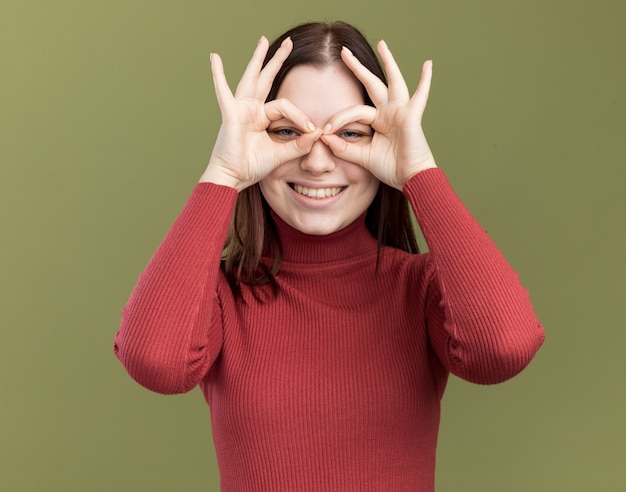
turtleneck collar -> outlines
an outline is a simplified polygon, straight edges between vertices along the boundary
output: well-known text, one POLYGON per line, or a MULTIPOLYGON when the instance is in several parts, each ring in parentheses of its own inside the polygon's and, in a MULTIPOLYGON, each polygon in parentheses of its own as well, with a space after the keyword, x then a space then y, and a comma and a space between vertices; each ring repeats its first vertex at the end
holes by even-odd
POLYGON ((272 215, 283 250, 283 262, 318 264, 353 259, 368 254, 375 254, 377 250, 377 240, 370 233, 365 224, 365 213, 348 226, 334 233, 327 235, 309 235, 297 230, 285 222, 272 211, 272 215))

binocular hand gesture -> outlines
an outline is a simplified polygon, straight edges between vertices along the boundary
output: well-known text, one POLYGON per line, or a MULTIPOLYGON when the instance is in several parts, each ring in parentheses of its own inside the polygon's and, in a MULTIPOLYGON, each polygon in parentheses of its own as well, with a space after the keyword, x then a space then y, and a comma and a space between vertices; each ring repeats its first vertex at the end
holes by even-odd
POLYGON ((211 54, 211 64, 215 90, 222 117, 222 123, 207 168, 199 181, 208 181, 233 187, 240 191, 261 180, 275 168, 288 161, 308 153, 315 141, 319 138, 321 130, 317 129, 306 115, 287 100, 281 99, 265 102, 276 74, 291 51, 293 46, 290 37, 285 40, 265 67, 262 66, 268 49, 268 40, 262 36, 233 95, 227 83, 221 58, 216 54, 211 54), (275 142, 266 131, 271 122, 285 117, 293 122, 302 133, 299 137, 288 142, 275 142))
POLYGON ((349 108, 336 114, 325 127, 321 138, 338 157, 361 165, 383 182, 400 190, 409 179, 422 170, 436 166, 434 159, 423 132, 421 122, 428 98, 432 74, 432 62, 428 61, 423 64, 421 76, 417 90, 411 97, 401 72, 385 42, 381 40, 377 47, 389 80, 388 87, 375 75, 362 65, 356 57, 346 48, 342 49, 341 57, 344 62, 365 87, 375 107, 363 105, 349 108), (357 145, 337 137, 334 133, 336 129, 355 121, 371 125, 375 132, 369 145, 357 145))

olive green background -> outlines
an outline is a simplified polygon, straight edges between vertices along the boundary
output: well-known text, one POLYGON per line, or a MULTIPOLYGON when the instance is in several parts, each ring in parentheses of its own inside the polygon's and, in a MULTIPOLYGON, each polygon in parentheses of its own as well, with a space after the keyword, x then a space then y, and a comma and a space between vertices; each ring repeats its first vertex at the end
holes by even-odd
POLYGON ((298 22, 343 19, 358 25, 373 42, 384 36, 413 88, 423 59, 434 59, 434 81, 424 124, 432 149, 460 195, 517 269, 547 330, 547 341, 527 371, 503 385, 482 388, 453 378, 444 399, 437 468, 437 491, 614 491, 626 488, 626 393, 623 354, 626 341, 624 308, 626 76, 626 4, 620 0, 422 1, 337 2, 176 1, 2 0, 0 8, 0 335, 0 491, 152 491, 219 490, 207 408, 198 390, 183 396, 166 397, 150 393, 131 380, 111 352, 122 308, 137 278, 203 170, 219 123, 208 61, 211 50, 221 53, 233 87, 260 35, 272 38, 298 22))

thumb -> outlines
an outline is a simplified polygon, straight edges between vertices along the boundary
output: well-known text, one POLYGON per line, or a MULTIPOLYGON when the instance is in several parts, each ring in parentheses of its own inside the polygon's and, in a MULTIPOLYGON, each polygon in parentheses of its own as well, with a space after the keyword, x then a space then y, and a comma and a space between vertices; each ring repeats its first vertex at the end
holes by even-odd
POLYGON ((311 151, 312 147, 322 134, 322 130, 316 129, 315 131, 304 133, 296 139, 286 143, 279 144, 279 152, 277 165, 279 165, 307 154, 311 151))
POLYGON ((363 167, 367 168, 368 159, 367 158, 368 155, 367 150, 370 146, 354 145, 334 134, 323 134, 320 138, 330 149, 334 155, 342 159, 359 165, 363 167))

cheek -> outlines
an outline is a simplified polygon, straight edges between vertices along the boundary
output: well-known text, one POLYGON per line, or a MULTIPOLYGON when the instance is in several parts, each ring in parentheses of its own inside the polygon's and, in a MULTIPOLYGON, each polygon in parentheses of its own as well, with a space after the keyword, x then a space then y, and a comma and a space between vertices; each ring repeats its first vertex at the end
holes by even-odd
POLYGON ((372 179, 374 180, 369 181, 367 188, 367 204, 366 208, 368 208, 374 200, 378 191, 380 187, 380 183, 381 182, 376 179, 372 179))
POLYGON ((262 195, 268 203, 272 206, 274 202, 275 191, 275 183, 271 181, 266 181, 267 178, 259 182, 259 187, 262 195))
POLYGON ((373 174, 361 167, 351 163, 349 169, 346 169, 346 175, 351 183, 358 185, 363 188, 363 189, 367 195, 371 194, 375 195, 378 189, 380 182, 373 174))
POLYGON ((380 187, 380 181, 368 172, 367 171, 368 176, 367 181, 367 197, 368 195, 366 209, 372 204, 380 187))
POLYGON ((283 178, 282 168, 280 167, 273 171, 258 183, 262 193, 264 195, 274 194, 279 191, 283 183, 282 176, 283 178))
POLYGON ((352 206, 352 214, 359 215, 367 210, 374 200, 380 186, 380 181, 367 171, 365 171, 361 167, 358 180, 353 183, 359 183, 352 186, 354 186, 355 195, 353 195, 352 206))
POLYGON ((275 178, 270 175, 259 182, 259 188, 263 197, 271 209, 272 209, 282 217, 285 210, 288 210, 288 189, 282 180, 275 178))

